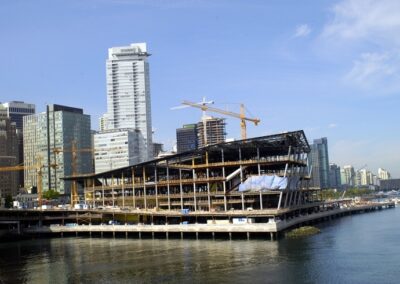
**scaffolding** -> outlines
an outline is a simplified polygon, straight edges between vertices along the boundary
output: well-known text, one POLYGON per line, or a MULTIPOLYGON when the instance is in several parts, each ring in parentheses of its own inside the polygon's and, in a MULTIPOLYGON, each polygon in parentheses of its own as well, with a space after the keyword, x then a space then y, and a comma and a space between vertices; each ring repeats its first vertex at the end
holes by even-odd
POLYGON ((227 212, 233 210, 251 211, 300 207, 318 201, 318 195, 308 187, 309 177, 307 167, 307 155, 311 151, 303 130, 285 133, 211 145, 198 149, 102 173, 77 176, 67 178, 80 183, 84 189, 84 199, 86 203, 94 207, 110 206, 124 208, 132 208, 147 211, 182 211, 187 210, 193 212, 227 212), (253 176, 276 176, 295 180, 297 184, 278 189, 270 188, 261 188, 244 192, 239 191, 240 185, 253 176))

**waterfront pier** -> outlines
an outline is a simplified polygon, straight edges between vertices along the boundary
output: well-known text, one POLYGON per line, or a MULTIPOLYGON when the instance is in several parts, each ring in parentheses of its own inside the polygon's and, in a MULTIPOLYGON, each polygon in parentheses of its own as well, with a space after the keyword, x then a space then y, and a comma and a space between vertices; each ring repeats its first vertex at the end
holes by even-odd
POLYGON ((163 214, 159 212, 145 212, 135 211, 129 212, 117 210, 104 211, 94 210, 64 211, 56 210, 37 211, 33 210, 16 210, 0 211, 0 219, 2 223, 21 225, 22 229, 18 232, 28 236, 99 236, 143 238, 214 238, 218 236, 225 239, 240 238, 261 238, 274 240, 279 238, 289 229, 309 224, 328 221, 332 219, 358 213, 363 213, 395 207, 393 202, 372 202, 357 204, 352 204, 345 200, 322 203, 310 208, 305 207, 294 210, 282 210, 274 212, 266 210, 262 212, 236 212, 222 213, 210 215, 205 212, 193 214, 183 214, 179 212, 167 212, 163 214), (142 222, 133 223, 128 220, 142 220, 142 222))

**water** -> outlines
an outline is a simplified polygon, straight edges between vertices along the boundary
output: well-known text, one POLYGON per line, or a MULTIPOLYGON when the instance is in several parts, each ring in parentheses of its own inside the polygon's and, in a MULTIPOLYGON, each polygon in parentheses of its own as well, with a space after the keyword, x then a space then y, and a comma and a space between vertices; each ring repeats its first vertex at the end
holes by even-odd
POLYGON ((259 240, 198 240, 154 240, 77 238, 49 239, 4 243, 0 243, 0 283, 189 283, 368 283, 399 283, 400 237, 400 209, 391 209, 372 213, 349 216, 321 225, 322 233, 311 237, 300 239, 283 239, 275 242, 259 240))

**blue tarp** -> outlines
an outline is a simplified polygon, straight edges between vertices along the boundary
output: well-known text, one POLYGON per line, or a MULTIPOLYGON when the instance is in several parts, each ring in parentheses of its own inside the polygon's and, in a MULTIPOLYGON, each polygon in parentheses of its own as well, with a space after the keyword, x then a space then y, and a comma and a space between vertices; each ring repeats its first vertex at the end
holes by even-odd
POLYGON ((282 177, 275 175, 262 175, 258 176, 251 176, 244 182, 239 185, 239 192, 252 191, 258 191, 279 190, 283 190, 287 188, 291 190, 297 189, 297 185, 300 177, 282 177))

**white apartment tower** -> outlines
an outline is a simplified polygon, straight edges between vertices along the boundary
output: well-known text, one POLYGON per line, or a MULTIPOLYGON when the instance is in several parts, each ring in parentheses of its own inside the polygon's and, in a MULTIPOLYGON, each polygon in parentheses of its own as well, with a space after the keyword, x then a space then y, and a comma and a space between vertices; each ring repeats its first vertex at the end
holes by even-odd
POLYGON ((105 120, 106 124, 104 128, 109 130, 116 129, 125 129, 129 128, 136 131, 140 131, 143 138, 144 151, 138 153, 140 162, 153 158, 152 128, 151 113, 151 105, 149 75, 149 65, 147 59, 150 55, 147 51, 146 43, 136 43, 128 46, 110 48, 108 52, 108 58, 106 63, 107 73, 107 112, 105 120))

